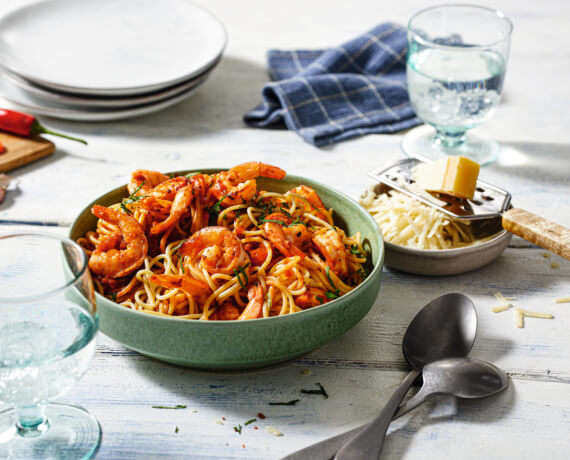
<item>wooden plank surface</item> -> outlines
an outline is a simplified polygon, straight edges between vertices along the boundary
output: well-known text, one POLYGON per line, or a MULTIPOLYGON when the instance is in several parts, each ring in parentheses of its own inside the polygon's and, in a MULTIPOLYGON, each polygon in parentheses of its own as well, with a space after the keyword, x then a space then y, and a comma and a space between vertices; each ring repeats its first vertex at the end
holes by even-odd
MULTIPOLYGON (((446 278, 419 277, 385 269, 379 297, 369 314, 347 334, 294 362, 266 370, 235 374, 207 373, 176 367, 146 358, 101 335, 95 359, 86 375, 64 399, 86 406, 101 423, 104 438, 95 458, 224 458, 273 459, 367 421, 375 416, 408 369, 401 353, 401 338, 411 318, 429 300, 447 292, 463 292, 475 301, 479 320, 479 330, 472 357, 491 361, 508 372, 513 382, 508 391, 490 399, 468 402, 439 397, 391 426, 383 459, 506 459, 568 459, 570 423, 570 304, 555 304, 553 298, 570 296, 570 262, 554 256, 546 260, 543 250, 515 237, 510 247, 494 264, 472 273, 446 278), (511 311, 492 313, 495 291, 518 298, 512 303, 526 309, 553 313, 553 320, 527 319, 523 330, 515 327, 511 311), (320 381, 331 395, 328 400, 304 397, 297 406, 268 406, 267 402, 297 398, 299 388, 309 388, 320 381), (262 411, 268 418, 237 433, 232 429, 262 411), (185 411, 152 409, 152 405, 186 404, 185 411), (284 433, 275 438, 264 430, 269 424, 284 433)), ((132 169, 142 168, 166 171, 206 167, 225 167, 253 159, 276 164, 293 174, 304 175, 336 187, 356 198, 371 182, 367 171, 401 157, 401 134, 369 136, 320 149, 304 143, 298 135, 284 130, 261 130, 245 127, 241 116, 258 103, 261 86, 268 80, 265 59, 267 48, 318 48, 338 44, 385 20, 404 22, 425 4, 417 0, 406 2, 338 2, 333 6, 323 0, 292 3, 285 8, 271 2, 211 0, 206 6, 226 24, 230 39, 222 61, 195 97, 162 112, 129 120, 105 123, 66 122, 42 117, 42 123, 52 129, 76 134, 90 142, 88 147, 60 139, 55 154, 9 173, 16 179, 0 209, 0 233, 25 228, 63 233, 81 209, 97 195, 126 182, 132 169)), ((570 89, 562 76, 570 73, 570 41, 559 39, 566 29, 570 3, 554 0, 547 6, 557 14, 545 14, 544 5, 514 0, 495 1, 516 23, 502 101, 492 118, 475 132, 502 141, 500 160, 481 170, 481 178, 511 191, 514 205, 570 227, 570 146, 568 134, 570 89), (539 87, 534 73, 527 69, 541 69, 539 87), (545 43, 557 43, 557 48, 545 48, 545 43)), ((6 0, 0 3, 1 14, 30 0, 6 0)), ((0 98, 0 106, 10 107, 9 102, 0 98)))

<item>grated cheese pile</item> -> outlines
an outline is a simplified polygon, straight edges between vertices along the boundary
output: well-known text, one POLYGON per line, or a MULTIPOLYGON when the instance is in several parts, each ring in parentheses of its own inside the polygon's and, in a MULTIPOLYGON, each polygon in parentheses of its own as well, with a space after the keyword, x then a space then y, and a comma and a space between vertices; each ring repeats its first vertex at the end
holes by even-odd
POLYGON ((387 193, 376 195, 371 187, 360 199, 360 204, 371 214, 378 224, 386 241, 395 244, 422 249, 450 249, 462 247, 486 240, 487 238, 477 240, 473 234, 468 222, 463 222, 452 220, 440 211, 421 202, 403 193, 392 190, 387 193))

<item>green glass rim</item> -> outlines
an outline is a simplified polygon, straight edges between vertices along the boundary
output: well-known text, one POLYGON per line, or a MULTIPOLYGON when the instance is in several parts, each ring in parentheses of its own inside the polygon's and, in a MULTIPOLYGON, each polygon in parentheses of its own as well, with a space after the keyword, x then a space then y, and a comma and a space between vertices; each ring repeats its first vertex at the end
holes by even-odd
POLYGON ((0 304, 18 304, 35 301, 53 296, 64 291, 64 290, 73 285, 84 275, 88 267, 88 260, 85 251, 74 241, 64 236, 53 234, 38 232, 15 232, 13 233, 0 234, 0 241, 20 237, 33 237, 59 241, 74 248, 80 256, 81 263, 76 273, 70 272, 69 279, 63 284, 57 287, 37 294, 18 297, 4 297, 0 296, 0 304))
POLYGON ((490 13, 499 19, 504 21, 508 26, 508 30, 504 37, 489 43, 470 46, 467 48, 461 48, 462 51, 475 51, 495 46, 510 39, 514 26, 509 17, 499 10, 479 5, 469 4, 442 4, 425 8, 415 13, 409 20, 407 25, 408 33, 412 35, 417 42, 433 48, 458 51, 458 47, 454 46, 440 44, 426 39, 422 37, 411 27, 414 20, 425 13, 440 9, 453 7, 458 8, 463 8, 482 11, 490 13))

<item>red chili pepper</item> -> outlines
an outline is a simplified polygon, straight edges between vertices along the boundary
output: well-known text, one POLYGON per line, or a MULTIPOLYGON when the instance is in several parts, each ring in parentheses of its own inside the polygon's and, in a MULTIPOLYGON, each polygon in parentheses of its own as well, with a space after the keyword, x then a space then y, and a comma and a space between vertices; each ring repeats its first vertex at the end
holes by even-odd
POLYGON ((0 130, 28 137, 38 134, 49 134, 80 142, 87 145, 87 141, 49 130, 41 125, 34 116, 6 109, 0 109, 0 130))

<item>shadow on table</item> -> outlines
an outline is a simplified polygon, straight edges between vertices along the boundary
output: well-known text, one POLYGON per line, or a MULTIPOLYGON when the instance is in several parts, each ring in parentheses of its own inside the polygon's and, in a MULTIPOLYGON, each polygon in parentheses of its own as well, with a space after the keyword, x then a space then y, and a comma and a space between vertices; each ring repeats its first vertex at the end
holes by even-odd
POLYGON ((516 176, 534 182, 544 182, 545 179, 549 181, 567 183, 570 172, 570 144, 562 144, 531 142, 506 142, 500 142, 501 150, 498 160, 493 164, 493 168, 502 170, 510 175, 516 176))
POLYGON ((412 444, 412 437, 423 437, 427 440, 435 440, 440 436, 435 426, 455 423, 485 425, 495 423, 508 416, 512 410, 516 401, 516 392, 511 379, 509 385, 503 392, 486 398, 469 400, 454 398, 450 396, 433 398, 409 414, 392 423, 391 428, 386 438, 384 450, 391 452, 393 458, 404 458, 408 449, 412 444))
POLYGON ((76 122, 51 119, 49 123, 51 129, 71 132, 78 137, 103 135, 107 137, 131 135, 139 139, 162 139, 199 137, 213 132, 245 127, 242 116, 261 102, 261 91, 263 84, 270 80, 266 68, 254 62, 231 56, 225 56, 200 88, 189 98, 175 105, 152 114, 122 120, 102 122, 76 122))

